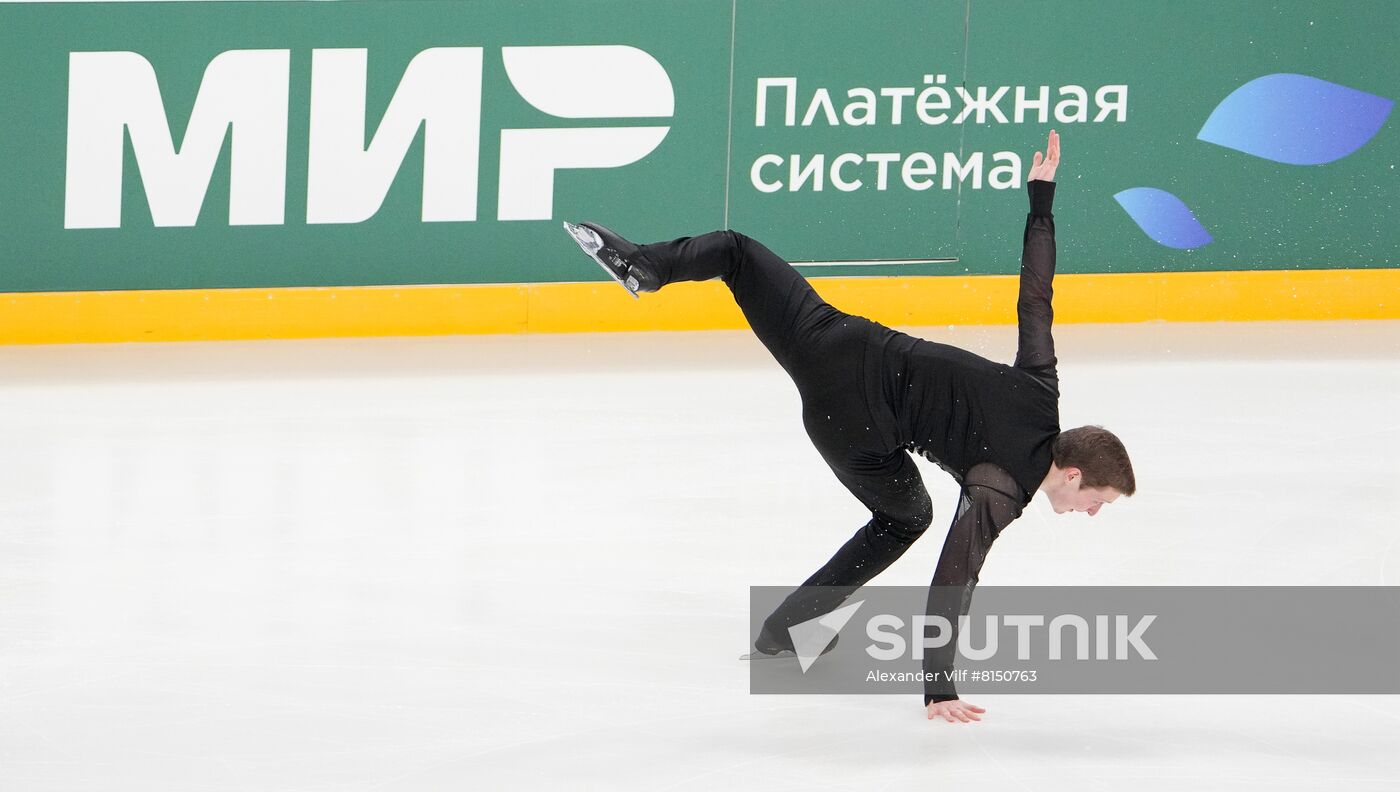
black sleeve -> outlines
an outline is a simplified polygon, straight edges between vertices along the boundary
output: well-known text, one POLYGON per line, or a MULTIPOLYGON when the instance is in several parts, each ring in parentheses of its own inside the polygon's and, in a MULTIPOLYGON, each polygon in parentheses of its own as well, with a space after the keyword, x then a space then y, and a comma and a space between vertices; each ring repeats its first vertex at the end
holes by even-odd
POLYGON ((944 616, 952 628, 951 640, 942 648, 924 654, 923 668, 926 675, 924 704, 958 698, 951 675, 954 665, 958 617, 967 614, 980 570, 993 542, 1004 528, 1022 513, 1022 491, 1009 472, 995 465, 983 463, 973 467, 965 478, 957 512, 944 543, 927 602, 927 614, 944 616))
POLYGON ((1040 180, 1026 182, 1031 204, 1024 231, 1017 306, 1019 337, 1015 367, 1023 369, 1058 392, 1055 350, 1051 329, 1053 320, 1052 285, 1056 264, 1055 229, 1052 211, 1055 183, 1040 180))

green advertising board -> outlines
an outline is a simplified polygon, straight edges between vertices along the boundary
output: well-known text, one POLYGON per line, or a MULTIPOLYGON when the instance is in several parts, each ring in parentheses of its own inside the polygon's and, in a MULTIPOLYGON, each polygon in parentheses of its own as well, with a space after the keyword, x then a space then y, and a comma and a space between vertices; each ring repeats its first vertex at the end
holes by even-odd
POLYGON ((559 221, 596 218, 642 241, 731 226, 761 240, 814 275, 977 275, 1015 272, 1029 156, 1054 127, 1065 141, 1056 208, 1066 273, 1394 268, 1400 243, 1393 217, 1400 191, 1400 143, 1389 109, 1400 88, 1400 17, 1389 2, 1181 2, 1169 4, 1008 0, 721 0, 461 2, 368 0, 354 2, 0 3, 0 292, 409 284, 544 283, 601 279, 570 248, 559 221))

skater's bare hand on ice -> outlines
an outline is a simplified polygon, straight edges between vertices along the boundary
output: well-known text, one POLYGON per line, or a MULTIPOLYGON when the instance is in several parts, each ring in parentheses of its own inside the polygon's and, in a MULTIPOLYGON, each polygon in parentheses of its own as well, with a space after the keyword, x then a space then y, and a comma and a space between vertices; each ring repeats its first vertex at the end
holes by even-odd
POLYGON ((1054 176, 1060 160, 1060 150, 1059 137, 1055 130, 1050 130, 1046 153, 1043 154, 1039 151, 1035 152, 1031 169, 1027 177, 1027 181, 1037 180, 1054 181, 1054 176))
POLYGON ((986 713, 985 709, 971 704, 960 699, 938 702, 930 702, 927 706, 927 718, 933 720, 941 717, 950 723, 980 721, 979 715, 986 713))

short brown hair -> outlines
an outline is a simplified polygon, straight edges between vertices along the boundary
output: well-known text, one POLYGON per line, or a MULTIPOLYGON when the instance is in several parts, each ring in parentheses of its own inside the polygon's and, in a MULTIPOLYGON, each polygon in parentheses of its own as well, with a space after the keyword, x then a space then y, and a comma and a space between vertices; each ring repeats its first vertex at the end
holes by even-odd
POLYGON ((1133 496, 1136 487, 1132 464, 1122 443, 1113 433, 1100 426, 1083 426, 1061 432, 1054 442, 1052 453, 1055 465, 1062 469, 1072 467, 1080 469, 1083 477, 1082 485, 1095 488, 1109 487, 1127 496, 1133 496))

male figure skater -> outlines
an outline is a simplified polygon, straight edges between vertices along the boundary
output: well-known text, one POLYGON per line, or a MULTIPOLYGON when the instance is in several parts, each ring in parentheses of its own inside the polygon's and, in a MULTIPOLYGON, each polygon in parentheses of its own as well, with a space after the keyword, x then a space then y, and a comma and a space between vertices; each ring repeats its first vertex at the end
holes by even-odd
MULTIPOLYGON (((564 224, 577 243, 634 296, 676 281, 724 280, 756 335, 791 376, 801 395, 804 425, 813 443, 837 477, 873 514, 869 521, 766 619, 754 648, 769 655, 793 650, 787 628, 831 611, 905 552, 932 522, 932 503, 909 452, 922 453, 961 483, 959 503, 933 578, 927 612, 944 614, 954 626, 967 609, 986 554, 1003 528, 1019 516, 1037 490, 1045 492, 1054 511, 1096 514, 1105 504, 1136 491, 1132 466, 1123 445, 1114 434, 1094 425, 1059 431, 1057 364, 1052 335, 1052 283, 1056 261, 1052 206, 1060 149, 1058 134, 1050 132, 1046 153, 1035 152, 1027 180, 1031 208, 1025 224, 1017 306, 1019 341, 1015 364, 1007 366, 951 346, 916 338, 832 307, 789 264, 752 239, 729 230, 638 246, 597 223, 564 224)), ((926 716, 954 722, 976 721, 985 710, 959 699, 949 677, 956 637, 946 651, 926 656, 925 670, 938 680, 925 683, 926 716)))

